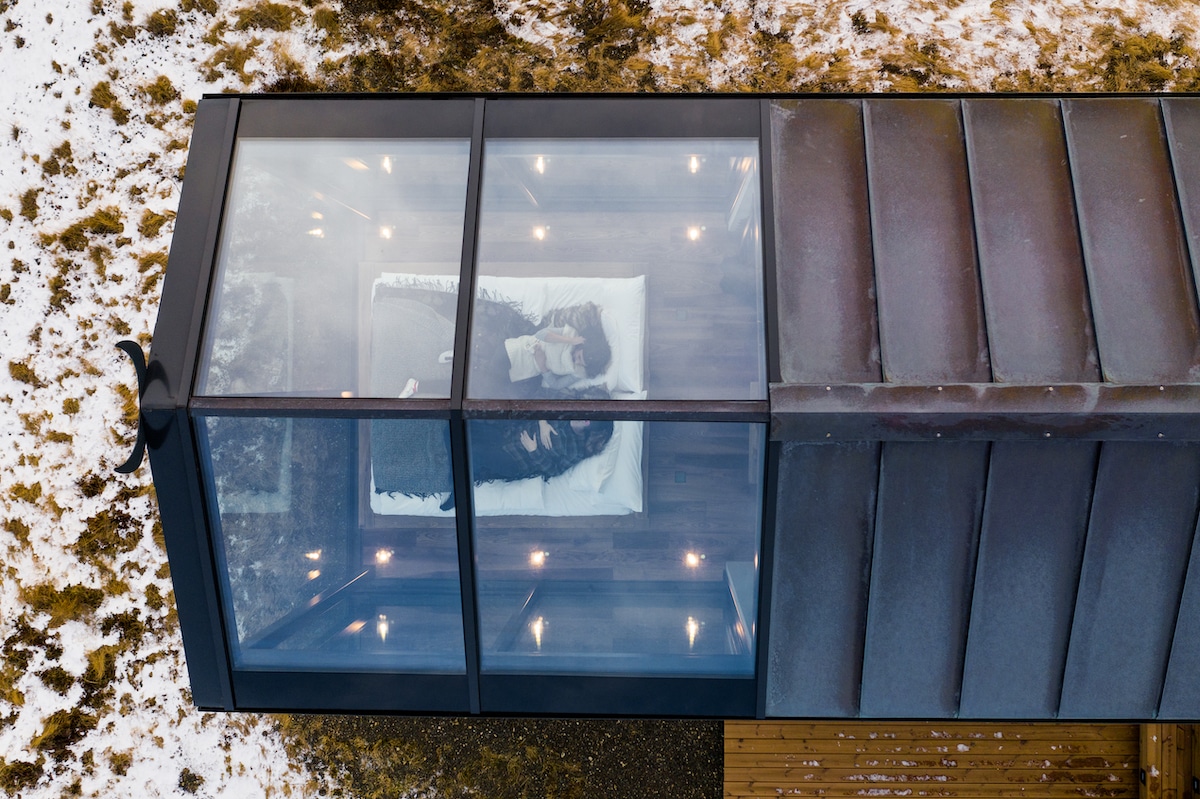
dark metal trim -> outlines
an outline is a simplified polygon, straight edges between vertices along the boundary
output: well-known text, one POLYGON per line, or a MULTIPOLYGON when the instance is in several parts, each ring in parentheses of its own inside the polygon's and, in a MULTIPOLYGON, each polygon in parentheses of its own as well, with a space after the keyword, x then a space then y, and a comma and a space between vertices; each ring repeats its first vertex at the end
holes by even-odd
POLYGON ((599 716, 750 718, 754 717, 756 688, 754 679, 688 677, 683 675, 645 676, 598 676, 526 674, 505 675, 484 673, 480 679, 484 714, 599 716))
POLYGON ((1155 703, 1155 719, 1161 715, 1162 704, 1169 675, 1171 674, 1171 663, 1176 641, 1179 634, 1179 625, 1184 603, 1184 599, 1187 593, 1187 580, 1196 549, 1200 541, 1200 506, 1198 506, 1196 515, 1192 525, 1193 533, 1191 544, 1189 545, 1183 579, 1171 626, 1172 633, 1170 645, 1168 645, 1157 699, 1155 703))
POLYGON ((602 96, 582 97, 573 95, 569 97, 522 96, 500 96, 489 100, 488 117, 485 132, 488 139, 521 138, 551 139, 574 138, 597 139, 630 138, 756 138, 759 134, 759 100, 737 96, 717 97, 711 96, 693 97, 664 95, 644 96, 602 96))
MULTIPOLYGON (((417 99, 547 99, 544 92, 443 92, 389 92, 367 93, 338 92, 328 93, 259 93, 203 94, 202 99, 232 98, 282 100, 286 101, 351 99, 378 102, 417 99)), ((570 94, 570 98, 614 99, 637 100, 648 102, 676 99, 753 99, 790 100, 813 98, 813 94, 770 92, 683 92, 668 95, 631 91, 590 91, 570 94)), ((1200 92, 1107 92, 1099 91, 1074 93, 1025 91, 1006 93, 938 92, 938 98, 959 99, 985 98, 1056 99, 1064 97, 1099 98, 1200 98, 1200 92)), ((821 93, 820 98, 858 99, 875 97, 929 99, 929 92, 905 92, 868 94, 848 92, 821 93)))
POLYGON ((216 270, 217 250, 223 225, 223 214, 233 166, 240 106, 235 102, 230 110, 226 125, 225 137, 219 157, 218 170, 221 180, 218 190, 213 193, 208 220, 208 228, 199 264, 200 272, 199 289, 188 330, 184 363, 185 369, 181 377, 177 407, 183 406, 194 389, 194 383, 199 364, 199 352, 212 290, 213 277, 216 270))
POLYGON ((772 437, 784 440, 998 440, 1052 438, 1065 435, 1076 439, 1200 441, 1200 384, 1161 385, 1063 384, 1033 386, 994 384, 949 384, 942 386, 916 386, 889 384, 772 385, 772 437))
POLYGON ((1066 642, 1062 652, 1062 662, 1058 674, 1059 695, 1055 710, 1055 716, 1060 717, 1062 700, 1066 686, 1066 673, 1069 660, 1075 620, 1079 607, 1079 595, 1088 546, 1091 538, 1092 521, 1096 500, 1096 488, 1101 462, 1104 455, 1104 445, 1102 441, 1096 449, 1090 485, 1092 492, 1089 502, 1087 523, 1084 529, 1084 539, 1080 550, 1073 594, 1075 601, 1072 605, 1070 620, 1066 628, 1066 642))
POLYGON ((239 669, 233 672, 233 685, 239 698, 238 711, 287 711, 341 713, 450 713, 465 714, 469 711, 466 699, 466 676, 461 674, 431 674, 360 672, 300 672, 239 669))
POLYGON ((1200 256, 1193 245, 1192 226, 1189 222, 1189 215, 1185 206, 1174 143, 1173 129, 1170 117, 1170 107, 1160 99, 1158 103, 1160 128, 1165 146, 1167 159, 1170 165, 1170 172, 1173 189, 1175 214, 1179 220, 1183 240, 1182 245, 1191 267, 1185 279, 1190 288, 1193 307, 1200 307, 1200 286, 1196 285, 1197 276, 1200 272, 1200 256))
POLYGON ((957 713, 961 713, 962 698, 966 675, 966 659, 970 647, 973 611, 976 606, 978 587, 979 559, 982 547, 982 531, 987 518, 989 502, 991 501, 992 473, 994 450, 993 442, 988 442, 986 459, 982 484, 983 495, 979 503, 978 521, 975 528, 973 541, 974 551, 970 564, 969 589, 967 593, 962 632, 962 645, 958 661, 959 669, 956 702, 957 713))
POLYGON ((987 347, 989 377, 995 381, 995 372, 993 350, 986 309, 986 301, 982 279, 980 252, 980 229, 977 221, 976 200, 976 182, 972 173, 972 165, 975 161, 972 140, 969 130, 969 119, 963 106, 963 100, 959 99, 958 106, 959 127, 963 140, 967 189, 967 202, 971 219, 971 235, 974 255, 975 277, 980 305, 980 324, 982 328, 984 341, 987 347))
POLYGON ((773 155, 774 142, 771 115, 772 106, 770 101, 763 99, 760 103, 760 161, 761 231, 760 250, 762 257, 763 305, 765 316, 765 347, 768 381, 772 384, 782 381, 779 347, 779 308, 776 261, 777 245, 775 226, 773 155))
POLYGON ((178 219, 172 242, 167 272, 149 359, 148 383, 142 405, 145 410, 171 409, 184 406, 191 388, 202 316, 207 298, 220 219, 230 169, 239 105, 237 99, 221 98, 203 101, 197 110, 187 168, 189 176, 181 194, 178 219))
POLYGON ((1104 373, 1102 355, 1100 351, 1099 336, 1095 321, 1095 307, 1091 276, 1086 263, 1086 256, 1083 230, 1081 226, 1076 172, 1073 162, 1074 156, 1070 137, 1067 132, 1066 111, 1061 97, 1054 100, 1057 106, 1064 151, 1067 155, 1068 186, 1070 191, 1072 214, 1075 220, 1076 239, 1078 243, 1087 308, 1087 316, 1090 326, 1092 350, 1095 355, 1095 374, 1101 377, 1104 373))
POLYGON ((465 419, 456 411, 450 423, 450 438, 452 475, 456 508, 455 515, 465 654, 466 660, 468 708, 473 715, 481 712, 480 665, 480 647, 475 559, 473 544, 473 496, 465 419))
POLYGON ((150 411, 144 422, 159 433, 150 437, 151 468, 157 492, 176 603, 187 661, 193 701, 201 708, 234 710, 235 702, 230 675, 230 662, 211 548, 210 529, 197 466, 196 441, 185 411, 150 411))
POLYGON ((463 413, 469 418, 604 419, 700 421, 767 422, 771 414, 767 401, 690 401, 616 400, 602 401, 580 400, 526 400, 514 401, 492 400, 467 400, 463 402, 463 413))
POLYGON ((364 103, 361 96, 310 97, 246 95, 238 138, 352 138, 356 139, 433 138, 464 138, 469 135, 473 102, 469 97, 408 97, 404 103, 364 103))
POLYGON ((764 493, 761 520, 758 614, 756 637, 757 652, 755 669, 756 683, 756 696, 755 719, 766 719, 768 696, 768 675, 770 660, 770 623, 773 594, 774 563, 779 474, 783 446, 782 442, 767 440, 765 444, 764 473, 764 493))
POLYGON ((451 411, 450 401, 443 399, 407 399, 365 398, 359 399, 296 397, 197 397, 192 399, 189 409, 196 415, 259 416, 297 417, 318 416, 333 418, 449 418, 451 411))
POLYGON ((469 347, 472 325, 475 291, 475 263, 477 254, 482 186, 482 169, 486 115, 485 102, 481 99, 475 101, 464 223, 464 232, 461 256, 458 305, 454 346, 455 359, 452 370, 451 403, 454 408, 461 408, 466 392, 467 375, 470 367, 469 347))

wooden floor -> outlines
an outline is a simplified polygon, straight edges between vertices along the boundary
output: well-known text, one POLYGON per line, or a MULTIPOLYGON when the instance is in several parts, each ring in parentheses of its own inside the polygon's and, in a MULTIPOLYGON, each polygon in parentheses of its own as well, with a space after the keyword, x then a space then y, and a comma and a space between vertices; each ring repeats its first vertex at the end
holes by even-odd
POLYGON ((725 722, 725 799, 790 796, 856 797, 960 797, 964 799, 999 797, 1100 797, 1110 799, 1139 797, 1141 759, 1138 724, 985 724, 966 722, 929 723, 917 722, 760 722, 725 722))

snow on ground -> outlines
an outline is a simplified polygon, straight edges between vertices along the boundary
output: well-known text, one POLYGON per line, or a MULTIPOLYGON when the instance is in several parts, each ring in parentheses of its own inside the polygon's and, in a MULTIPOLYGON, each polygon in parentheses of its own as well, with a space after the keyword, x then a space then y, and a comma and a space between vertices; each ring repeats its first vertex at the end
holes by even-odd
MULTIPOLYGON (((270 717, 204 714, 192 708, 147 466, 128 478, 113 471, 132 449, 136 412, 133 368, 113 344, 124 337, 149 344, 195 102, 205 92, 256 90, 284 74, 298 73, 319 85, 348 55, 369 46, 421 54, 433 34, 394 36, 344 23, 340 3, 311 0, 177 0, 0 0, 0 474, 0 793, 31 798, 63 796, 311 795, 316 783, 287 754, 270 717)), ((510 36, 560 73, 581 70, 580 49, 613 36, 630 45, 625 67, 650 71, 659 90, 827 89, 856 91, 932 88, 966 89, 1195 88, 1196 6, 1172 1, 1094 0, 1069 6, 1042 0, 717 0, 643 0, 624 6, 575 0, 497 0, 495 12, 510 36)), ((453 20, 480 11, 453 5, 453 20)))
MULTIPOLYGON (((215 21, 201 9, 176 13, 173 32, 156 36, 142 26, 161 3, 81 0, 0 2, 0 208, 8 212, 0 226, 0 459, 0 550, 6 576, 0 586, 0 640, 4 640, 0 701, 0 792, 24 796, 83 796, 263 795, 270 791, 305 795, 308 776, 290 762, 268 718, 200 714, 191 705, 163 550, 155 540, 156 519, 148 466, 128 478, 112 471, 131 452, 134 430, 123 409, 135 385, 134 369, 113 344, 126 337, 149 343, 191 122, 183 104, 207 91, 242 87, 240 78, 222 72, 211 82, 203 65, 216 48, 202 40, 215 21), (77 236, 59 236, 83 220, 77 236)), ((277 40, 299 58, 311 58, 297 34, 251 31, 267 48, 277 40)))

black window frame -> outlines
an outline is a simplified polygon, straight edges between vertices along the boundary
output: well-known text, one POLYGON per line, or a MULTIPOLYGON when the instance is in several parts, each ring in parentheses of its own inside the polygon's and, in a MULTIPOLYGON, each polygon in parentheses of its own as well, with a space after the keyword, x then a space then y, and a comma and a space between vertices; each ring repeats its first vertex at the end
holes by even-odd
MULTIPOLYGON (((467 357, 455 357, 450 399, 195 397, 193 393, 236 144, 241 138, 467 138, 471 140, 454 352, 466 353, 471 328, 483 153, 486 140, 510 138, 750 138, 758 140, 766 359, 769 381, 776 382, 774 285, 769 100, 743 97, 510 97, 381 95, 368 97, 213 96, 200 101, 153 349, 143 409, 195 704, 210 709, 412 713, 763 717, 774 511, 770 496, 762 496, 758 617, 753 677, 719 678, 679 676, 626 677, 525 674, 481 674, 466 428, 469 419, 590 418, 769 423, 769 400, 522 401, 466 398, 467 357), (203 495, 200 435, 195 417, 213 415, 442 419, 449 422, 455 493, 459 500, 456 518, 467 674, 235 670, 222 600, 211 497, 203 495)), ((769 472, 777 442, 768 442, 765 460, 769 472)), ((763 494, 772 491, 768 472, 763 494)))

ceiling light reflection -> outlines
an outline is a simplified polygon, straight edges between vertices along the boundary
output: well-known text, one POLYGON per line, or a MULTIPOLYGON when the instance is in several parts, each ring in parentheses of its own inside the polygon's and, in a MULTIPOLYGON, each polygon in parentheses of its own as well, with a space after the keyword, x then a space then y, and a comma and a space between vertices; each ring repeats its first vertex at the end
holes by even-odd
POLYGON ((692 174, 697 173, 700 165, 700 159, 696 155, 690 156, 688 164, 689 170, 692 174))
POLYGON ((382 168, 385 173, 390 174, 392 173, 392 159, 388 156, 383 156, 381 164, 382 168))
POLYGON ((691 568, 698 568, 702 561, 706 559, 705 554, 688 551, 685 555, 684 558, 685 565, 691 568))
POLYGON ((312 550, 304 554, 307 559, 315 561, 320 559, 322 553, 321 549, 312 550))
POLYGON ((546 162, 543 156, 537 156, 535 160, 535 167, 536 171, 540 174, 544 174, 546 162))
POLYGON ((532 234, 534 238, 540 241, 545 239, 547 234, 547 228, 543 226, 535 226, 533 229, 532 234))
POLYGON ((317 579, 321 574, 320 570, 310 570, 307 574, 307 579, 311 581, 317 579))
POLYGON ((377 626, 376 624, 377 633, 381 641, 385 642, 389 631, 389 623, 386 614, 379 614, 377 618, 377 626))
POLYGON ((380 548, 376 550, 374 557, 376 564, 383 565, 388 564, 391 560, 394 554, 394 551, 390 549, 380 548))
POLYGON ((536 648, 540 651, 542 642, 542 636, 545 626, 544 617, 540 616, 530 624, 530 629, 533 634, 536 648))
POLYGON ((688 616, 686 624, 686 630, 688 635, 689 649, 694 647, 695 640, 700 630, 701 624, 693 616, 688 616))
POLYGON ((537 568, 544 566, 547 557, 549 553, 547 551, 535 551, 530 554, 529 559, 530 565, 537 568))

